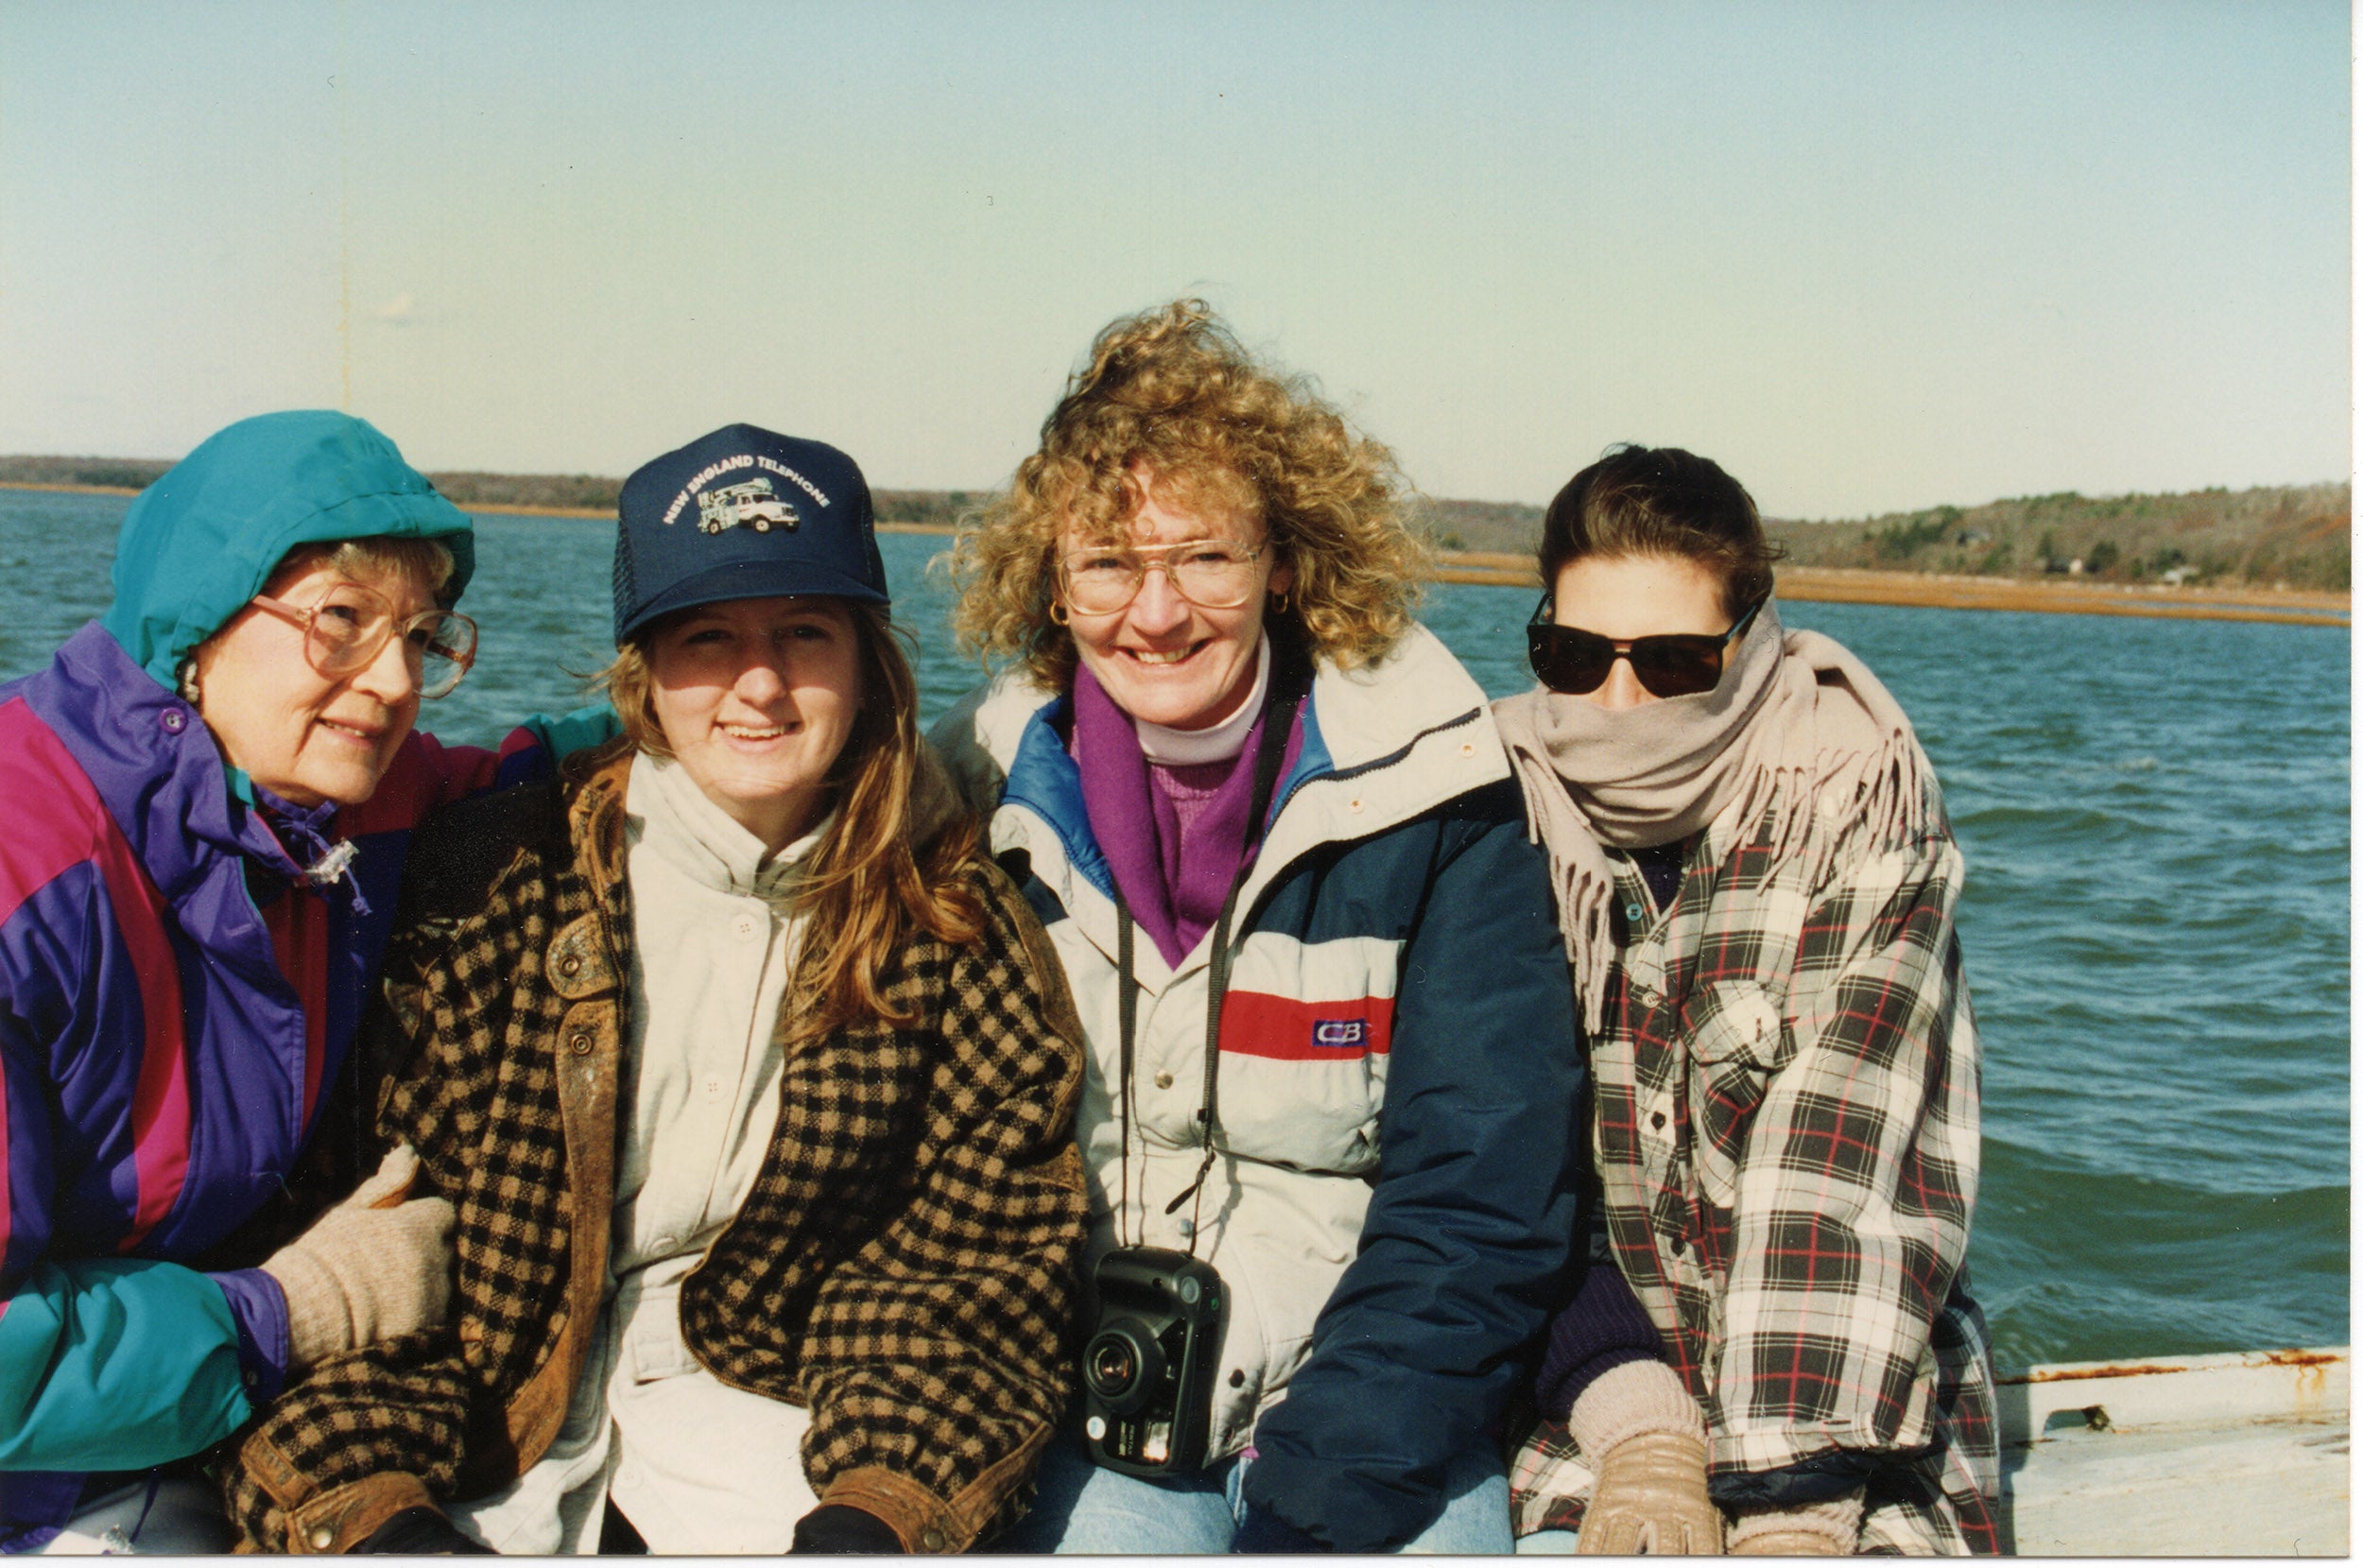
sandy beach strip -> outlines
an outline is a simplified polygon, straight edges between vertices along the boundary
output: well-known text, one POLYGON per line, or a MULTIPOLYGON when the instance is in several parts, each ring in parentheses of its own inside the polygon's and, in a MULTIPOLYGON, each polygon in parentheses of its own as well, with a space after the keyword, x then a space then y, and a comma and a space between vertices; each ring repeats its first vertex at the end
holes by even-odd
MULTIPOLYGON (((1906 607, 2250 621, 2347 627, 2351 621, 2351 593, 2247 586, 2123 584, 2061 577, 2018 578, 1837 568, 1776 567, 1779 597, 1799 602, 1861 603, 1906 607)), ((1492 552, 1440 552, 1437 581, 1540 588, 1532 558, 1492 552)))

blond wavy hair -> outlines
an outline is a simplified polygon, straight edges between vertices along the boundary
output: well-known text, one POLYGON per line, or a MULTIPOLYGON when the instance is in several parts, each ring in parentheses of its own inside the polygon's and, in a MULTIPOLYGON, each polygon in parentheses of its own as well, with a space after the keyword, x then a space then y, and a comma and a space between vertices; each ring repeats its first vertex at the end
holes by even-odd
MULTIPOLYGON (((837 814, 794 893, 794 906, 809 917, 784 1042, 791 1047, 871 1018, 906 1028, 918 1018, 892 1006, 878 983, 888 964, 920 931, 955 945, 974 943, 984 930, 984 909, 967 870, 979 843, 976 820, 964 811, 923 846, 913 842, 913 806, 922 766, 916 681, 898 629, 877 604, 846 600, 861 654, 862 698, 851 733, 829 774, 830 801, 837 814)), ((595 681, 605 689, 628 738, 640 750, 664 759, 673 756, 655 711, 649 653, 659 622, 637 631, 595 681)))
POLYGON ((1315 654, 1347 670, 1382 659, 1410 629, 1428 552, 1403 518, 1404 481, 1388 448, 1355 432, 1307 379, 1260 365, 1202 300, 1185 299, 1110 323, 1095 339, 1087 367, 1075 373, 1005 495, 959 525, 950 567, 959 595, 953 625, 964 649, 1023 663, 1045 689, 1064 690, 1078 662, 1072 635, 1052 618, 1062 542, 1097 544, 1127 540, 1143 498, 1131 471, 1144 465, 1176 506, 1201 513, 1229 511, 1264 527, 1277 558, 1295 571, 1285 605, 1267 600, 1265 626, 1280 634, 1294 630, 1315 654))

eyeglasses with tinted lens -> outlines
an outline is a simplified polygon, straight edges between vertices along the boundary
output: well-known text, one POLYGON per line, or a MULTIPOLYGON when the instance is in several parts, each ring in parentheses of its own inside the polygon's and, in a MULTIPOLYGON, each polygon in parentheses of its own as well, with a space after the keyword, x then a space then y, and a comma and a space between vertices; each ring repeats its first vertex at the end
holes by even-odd
POLYGON ((1109 614, 1124 610, 1136 596, 1150 568, 1162 569, 1177 594, 1202 609, 1232 609, 1247 603, 1258 588, 1255 564, 1267 546, 1245 546, 1219 541, 1191 541, 1161 546, 1113 546, 1068 551, 1062 556, 1060 568, 1064 598, 1072 612, 1087 614, 1109 614))
POLYGON ((328 679, 344 678, 369 666, 393 636, 402 637, 411 674, 424 698, 440 698, 454 690, 474 662, 478 629, 470 617, 451 610, 427 610, 399 619, 387 597, 363 584, 347 581, 335 584, 314 605, 301 606, 267 595, 256 595, 250 602, 304 628, 306 658, 314 671, 328 679))
POLYGON ((1561 694, 1581 695, 1595 691, 1605 681, 1616 659, 1626 659, 1642 687, 1661 699, 1712 691, 1720 681, 1724 650, 1743 633, 1767 600, 1760 598, 1750 605, 1724 634, 1659 634, 1626 640, 1611 639, 1594 632, 1550 622, 1551 599, 1546 594, 1526 629, 1530 668, 1545 687, 1561 694))

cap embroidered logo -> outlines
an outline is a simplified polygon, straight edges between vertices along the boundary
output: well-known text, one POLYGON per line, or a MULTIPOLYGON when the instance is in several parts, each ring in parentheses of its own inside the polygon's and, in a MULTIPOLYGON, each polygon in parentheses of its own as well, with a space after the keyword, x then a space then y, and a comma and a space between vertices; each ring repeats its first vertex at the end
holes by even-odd
POLYGON ((760 477, 699 494, 699 530, 711 536, 733 526, 747 526, 761 534, 777 526, 793 531, 802 520, 791 505, 777 494, 768 478, 760 477))

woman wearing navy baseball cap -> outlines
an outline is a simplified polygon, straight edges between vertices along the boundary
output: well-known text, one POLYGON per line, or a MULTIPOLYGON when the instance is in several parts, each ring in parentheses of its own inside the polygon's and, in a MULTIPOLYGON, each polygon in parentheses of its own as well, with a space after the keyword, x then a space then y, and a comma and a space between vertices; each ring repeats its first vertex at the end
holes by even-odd
POLYGON ((565 764, 561 778, 442 815, 423 834, 376 1025, 400 1060, 377 1131, 417 1147, 422 1187, 456 1204, 459 1266, 449 1328, 341 1362, 291 1390, 243 1448, 231 1500, 250 1544, 286 1551, 959 1551, 998 1526, 1048 1440, 1064 1402, 1061 1350, 1085 1207, 1070 1129, 1080 1080, 1079 1028, 1048 940, 919 742, 914 676, 894 636, 866 484, 853 460, 829 446, 733 424, 643 466, 623 488, 614 577, 617 657, 604 678, 625 734, 565 764))

